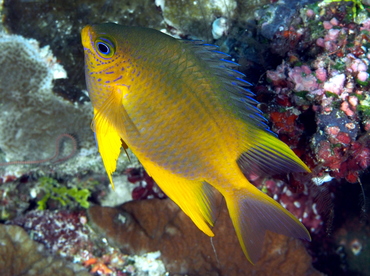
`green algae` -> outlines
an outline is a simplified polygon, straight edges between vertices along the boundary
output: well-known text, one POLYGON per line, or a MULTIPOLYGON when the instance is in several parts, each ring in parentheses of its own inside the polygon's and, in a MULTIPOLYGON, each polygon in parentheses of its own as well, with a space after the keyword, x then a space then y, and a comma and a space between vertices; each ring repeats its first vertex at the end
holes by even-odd
POLYGON ((88 199, 90 195, 90 191, 87 189, 79 189, 76 187, 69 188, 65 186, 63 186, 54 179, 47 177, 42 177, 39 179, 40 183, 40 188, 45 194, 37 203, 39 210, 45 210, 47 207, 47 203, 50 199, 58 201, 62 206, 65 206, 74 204, 77 202, 80 206, 84 208, 88 208, 90 204, 89 205, 88 199))

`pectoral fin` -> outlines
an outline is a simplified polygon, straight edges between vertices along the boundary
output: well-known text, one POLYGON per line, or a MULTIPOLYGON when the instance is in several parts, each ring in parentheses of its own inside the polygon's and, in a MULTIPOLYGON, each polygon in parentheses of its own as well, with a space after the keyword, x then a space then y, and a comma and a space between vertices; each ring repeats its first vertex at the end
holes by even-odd
POLYGON ((116 166, 117 160, 120 154, 121 143, 121 139, 117 131, 112 127, 111 127, 109 131, 101 131, 100 128, 109 126, 95 126, 96 130, 96 138, 99 152, 102 158, 104 166, 108 175, 108 177, 113 188, 114 188, 114 184, 112 178, 112 173, 116 170, 116 166))
POLYGON ((120 154, 120 149, 122 145, 126 151, 128 145, 121 139, 121 135, 127 133, 127 128, 131 131, 138 131, 124 107, 122 101, 122 97, 123 91, 119 90, 112 90, 110 95, 99 109, 94 108, 94 119, 92 125, 93 130, 95 133, 99 151, 101 156, 112 187, 114 187, 112 179, 112 174, 116 169, 117 160, 120 154))

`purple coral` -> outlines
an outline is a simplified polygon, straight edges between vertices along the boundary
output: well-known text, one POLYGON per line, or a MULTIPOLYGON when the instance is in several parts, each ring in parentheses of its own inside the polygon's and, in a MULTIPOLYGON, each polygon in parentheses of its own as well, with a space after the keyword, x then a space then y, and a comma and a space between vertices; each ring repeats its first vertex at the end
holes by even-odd
POLYGON ((147 173, 143 168, 130 168, 126 170, 128 181, 134 184, 139 183, 139 186, 135 188, 132 192, 132 198, 135 200, 139 200, 152 198, 156 198, 163 199, 168 197, 166 196, 155 182, 147 173))

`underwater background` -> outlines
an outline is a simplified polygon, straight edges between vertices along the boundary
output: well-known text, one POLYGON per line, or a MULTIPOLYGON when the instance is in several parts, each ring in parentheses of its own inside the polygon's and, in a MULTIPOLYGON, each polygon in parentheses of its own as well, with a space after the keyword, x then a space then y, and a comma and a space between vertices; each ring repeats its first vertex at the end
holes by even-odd
POLYGON ((370 259, 368 210, 370 150, 370 85, 369 81, 370 35, 369 1, 293 1, 244 1, 240 0, 206 1, 157 0, 117 1, 69 1, 5 0, 1 3, 0 49, 0 275, 134 275, 370 275, 370 259), (174 203, 167 198, 129 151, 130 161, 123 153, 119 160, 117 172, 113 176, 116 188, 112 191, 96 146, 90 125, 93 115, 86 89, 80 31, 86 24, 113 22, 125 25, 151 27, 181 39, 199 39, 218 46, 220 51, 229 54, 231 60, 240 64, 239 69, 253 85, 252 89, 271 128, 313 170, 311 175, 300 174, 269 176, 255 175, 251 182, 280 203, 303 222, 312 235, 312 242, 304 242, 272 233, 267 233, 261 258, 255 267, 248 262, 241 251, 226 210, 221 203, 212 239, 204 235, 174 203))

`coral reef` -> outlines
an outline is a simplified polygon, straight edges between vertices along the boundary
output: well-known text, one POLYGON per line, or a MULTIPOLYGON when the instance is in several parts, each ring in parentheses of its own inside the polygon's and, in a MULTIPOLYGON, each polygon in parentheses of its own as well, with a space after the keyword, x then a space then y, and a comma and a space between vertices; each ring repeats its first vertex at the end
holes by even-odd
POLYGON ((361 220, 359 214, 368 212, 365 197, 359 201, 359 195, 368 191, 369 176, 366 171, 370 161, 369 139, 370 121, 369 41, 370 37, 369 1, 238 1, 169 1, 70 1, 42 3, 38 1, 1 0, 3 21, 0 30, 19 35, 0 34, 0 96, 0 220, 20 225, 35 239, 44 244, 45 248, 28 239, 25 232, 18 227, 0 225, 1 250, 9 250, 0 254, 0 275, 18 275, 29 260, 37 275, 87 275, 79 268, 74 273, 71 264, 65 265, 66 261, 47 255, 46 250, 83 264, 92 274, 121 275, 164 275, 166 270, 172 273, 220 275, 271 274, 318 275, 304 247, 308 247, 316 268, 329 275, 367 275, 369 249, 368 242, 369 228, 365 219, 361 220), (302 221, 313 234, 313 242, 309 244, 268 233, 260 262, 254 268, 248 264, 240 250, 224 208, 220 207, 215 229, 216 237, 211 240, 203 235, 174 204, 164 198, 163 194, 130 153, 131 165, 123 155, 114 178, 116 189, 107 188, 108 181, 94 142, 90 124, 92 112, 85 89, 79 32, 83 25, 111 20, 123 24, 153 27, 179 37, 203 39, 220 46, 220 50, 231 54, 231 59, 241 64, 240 71, 246 74, 247 80, 257 84, 254 89, 260 108, 271 122, 271 128, 314 170, 311 176, 294 175, 282 176, 247 175, 255 185, 278 201, 302 221), (84 207, 96 204, 113 207, 133 199, 137 200, 116 208, 93 206, 87 212, 99 234, 90 229, 84 207), (122 253, 138 254, 161 250, 145 256, 128 256, 122 253), (85 191, 81 197, 72 198, 80 191, 85 191), (363 184, 363 190, 355 183, 360 180, 363 184), (46 210, 34 211, 39 205, 46 210), (27 161, 16 163, 5 163, 9 161, 27 161), (101 236, 107 237, 112 247, 101 236))
POLYGON ((168 274, 165 269, 163 262, 159 258, 161 255, 160 251, 147 253, 140 256, 136 255, 128 256, 120 253, 116 250, 99 258, 90 258, 84 262, 84 266, 90 267, 90 273, 97 273, 100 275, 115 275, 124 276, 128 275, 147 276, 167 276, 168 274))
POLYGON ((267 109, 274 124, 273 129, 280 135, 289 136, 289 141, 292 146, 296 147, 305 127, 316 128, 315 132, 311 138, 310 145, 314 159, 306 158, 307 162, 321 168, 319 175, 328 174, 332 177, 339 179, 343 178, 352 183, 356 183, 360 172, 369 167, 370 161, 369 141, 367 133, 368 111, 367 105, 368 91, 370 87, 368 83, 368 72, 369 54, 367 48, 370 30, 367 10, 361 10, 357 16, 358 23, 354 23, 348 15, 352 7, 338 2, 329 4, 320 10, 317 5, 313 5, 301 11, 301 15, 290 27, 288 34, 284 31, 277 34, 273 43, 276 52, 287 57, 283 63, 274 70, 267 71, 267 77, 271 84, 271 89, 277 94, 276 105, 267 109), (299 127, 295 119, 310 113, 310 109, 314 117, 308 126, 299 127), (295 41, 283 49, 282 45, 286 45, 286 36, 295 41), (287 120, 281 116, 294 113, 295 118, 288 115, 292 120, 287 120), (286 123, 281 128, 281 119, 286 123), (302 54, 307 51, 303 60, 302 54))
POLYGON ((49 276, 67 275, 86 276, 90 275, 82 266, 70 263, 60 258, 49 256, 45 251, 43 246, 31 240, 25 231, 20 227, 12 225, 4 225, 0 224, 0 274, 4 276, 30 275, 49 276))
POLYGON ((12 219, 22 214, 29 208, 31 204, 31 200, 30 187, 25 186, 22 177, 17 184, 16 180, 12 178, 2 183, 0 180, 0 222, 12 219))
POLYGON ((211 239, 198 230, 188 217, 169 199, 162 200, 154 199, 128 202, 120 207, 114 208, 95 206, 88 209, 88 215, 93 227, 103 234, 111 244, 120 248, 124 253, 137 254, 156 250, 160 251, 167 271, 173 274, 218 275, 237 275, 253 273, 253 275, 276 275, 277 273, 295 275, 321 275, 311 265, 311 259, 305 250, 301 241, 296 240, 272 233, 267 233, 261 260, 254 266, 246 261, 233 230, 227 211, 220 197, 219 204, 219 211, 214 229, 215 236, 211 239))
MULTIPOLYGON (((273 69, 267 71, 266 78, 269 83, 258 86, 256 90, 260 101, 260 108, 268 114, 272 124, 272 129, 313 169, 312 180, 313 184, 307 188, 296 183, 303 179, 295 176, 281 182, 273 179, 256 179, 255 184, 263 189, 299 218, 314 234, 311 248, 316 261, 315 267, 330 275, 336 275, 346 273, 362 273, 365 269, 359 265, 367 255, 366 251, 362 251, 366 243, 364 239, 367 227, 366 220, 362 224, 363 230, 357 230, 357 235, 353 235, 354 230, 346 222, 348 213, 343 210, 344 206, 350 210, 352 204, 363 206, 354 216, 367 212, 365 200, 357 200, 366 190, 352 189, 348 194, 349 187, 362 179, 368 179, 367 170, 370 164, 369 135, 369 61, 369 10, 357 1, 336 2, 331 0, 309 5, 302 9, 294 18, 289 27, 276 33, 272 41, 271 50, 282 58, 282 62, 273 69), (283 186, 284 182, 289 183, 288 187, 283 186), (335 237, 327 236, 326 231, 335 237)), ((303 178, 304 182, 310 181, 303 178)))
POLYGON ((259 30, 262 36, 268 39, 272 39, 275 34, 280 30, 285 28, 290 25, 291 22, 296 13, 296 10, 302 7, 307 4, 312 3, 317 1, 311 0, 298 1, 292 0, 288 0, 283 2, 279 1, 271 1, 270 5, 266 5, 262 6, 256 12, 255 17, 258 22, 260 26, 259 30))

